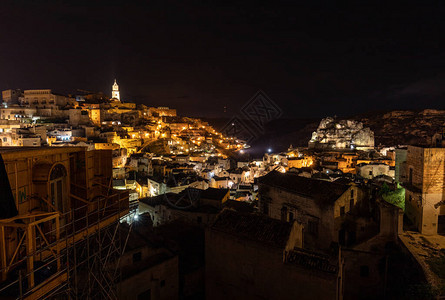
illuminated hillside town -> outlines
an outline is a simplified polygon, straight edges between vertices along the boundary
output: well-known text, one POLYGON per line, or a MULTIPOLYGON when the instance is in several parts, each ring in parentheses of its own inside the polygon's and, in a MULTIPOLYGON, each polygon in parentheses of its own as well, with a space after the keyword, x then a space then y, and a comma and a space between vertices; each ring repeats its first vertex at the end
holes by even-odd
POLYGON ((445 54, 445 5, 440 2, 390 2, 288 1, 238 2, 194 1, 35 1, 3 1, 1 6, 0 105, 0 300, 372 300, 377 299, 416 300, 445 299, 445 54))
POLYGON ((378 297, 386 293, 399 297, 401 290, 388 287, 389 281, 398 286, 400 272, 410 272, 410 277, 403 279, 414 285, 413 296, 437 292, 440 276, 431 262, 442 258, 441 249, 445 240, 440 234, 445 231, 444 188, 443 184, 445 155, 443 132, 430 137, 430 145, 375 145, 373 130, 358 121, 329 117, 323 118, 304 147, 291 147, 281 153, 269 148, 258 158, 249 155, 250 145, 235 136, 224 135, 201 119, 182 116, 173 108, 144 106, 121 99, 118 83, 114 79, 110 99, 103 93, 58 94, 49 89, 3 91, 0 123, 2 196, 2 218, 0 222, 2 281, 1 296, 36 299, 50 297, 89 297, 127 299, 147 299, 203 298, 210 299, 251 299, 260 291, 272 299, 294 299, 295 294, 304 299, 358 299, 364 294, 378 297), (251 287, 244 289, 246 279, 251 287))

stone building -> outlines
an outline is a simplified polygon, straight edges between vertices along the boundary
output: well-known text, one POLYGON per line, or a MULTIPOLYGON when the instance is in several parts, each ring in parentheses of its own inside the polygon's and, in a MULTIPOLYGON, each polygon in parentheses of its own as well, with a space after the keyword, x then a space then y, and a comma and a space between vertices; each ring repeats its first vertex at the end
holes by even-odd
POLYGON ((322 149, 357 149, 361 150, 372 149, 374 146, 374 133, 368 128, 363 127, 363 123, 351 120, 336 120, 330 117, 327 117, 320 122, 319 126, 315 132, 313 132, 311 140, 309 142, 309 148, 322 149))
POLYGON ((408 146, 406 160, 406 175, 405 180, 401 181, 406 189, 406 215, 422 234, 436 234, 443 231, 442 227, 445 225, 445 196, 444 192, 445 170, 445 148, 434 148, 418 146, 408 146))
POLYGON ((14 128, 7 132, 0 133, 0 146, 9 146, 30 147, 28 146, 36 147, 40 147, 42 141, 41 137, 35 133, 35 127, 28 128, 14 128))
POLYGON ((172 117, 176 117, 176 109, 174 109, 167 107, 149 107, 149 114, 150 116, 161 117, 169 116, 172 117))
POLYGON ((407 148, 399 148, 395 149, 395 180, 398 182, 405 182, 407 178, 406 175, 406 164, 407 152, 407 148))
POLYGON ((89 109, 88 110, 88 114, 91 121, 94 125, 100 127, 101 125, 101 121, 103 117, 102 116, 103 112, 101 109, 97 108, 91 108, 89 109))
POLYGON ((5 120, 16 120, 20 121, 24 119, 33 119, 31 118, 40 116, 39 111, 38 109, 29 107, 24 107, 17 105, 10 105, 6 107, 2 107, 0 110, 0 119, 5 120))
POLYGON ((89 125, 93 122, 90 119, 89 112, 88 110, 78 109, 69 109, 68 115, 69 119, 69 124, 73 126, 84 125, 89 125))
POLYGON ((154 226, 162 225, 170 222, 174 220, 181 220, 193 224, 201 226, 211 224, 215 219, 217 215, 221 210, 224 204, 229 198, 230 194, 229 189, 222 189, 210 188, 203 190, 192 188, 187 188, 177 194, 175 193, 166 193, 158 196, 139 199, 139 213, 147 212, 150 214, 154 226))
POLYGON ((312 166, 314 162, 314 160, 312 157, 308 156, 303 156, 305 157, 297 157, 289 158, 287 162, 288 169, 289 168, 304 168, 312 166))
POLYGON ((19 89, 8 89, 10 90, 6 90, 2 91, 2 99, 3 103, 7 105, 18 104, 19 102, 19 98, 23 96, 23 92, 19 89))
POLYGON ((394 169, 388 165, 387 164, 379 163, 374 163, 368 164, 362 163, 356 166, 357 171, 357 175, 363 178, 370 179, 371 179, 378 176, 385 175, 394 178, 395 174, 394 173, 394 169))
POLYGON ((51 89, 42 89, 38 90, 25 90, 23 99, 21 104, 26 107, 31 107, 52 109, 56 109, 59 107, 63 107, 70 103, 74 103, 76 99, 62 95, 54 93, 51 89))
POLYGON ((341 290, 337 290, 337 286, 342 286, 336 257, 331 257, 302 249, 302 226, 298 221, 285 222, 257 214, 240 213, 226 209, 218 217, 214 224, 206 230, 205 246, 206 268, 206 299, 213 299, 341 299, 341 290))
POLYGON ((361 189, 354 185, 345 185, 333 182, 302 177, 291 173, 282 173, 273 171, 258 179, 259 187, 259 206, 262 213, 272 218, 290 222, 296 220, 304 225, 305 229, 304 234, 304 241, 305 247, 326 249, 330 247, 332 242, 343 244, 348 239, 346 231, 342 230, 343 221, 356 204, 363 198, 363 193, 361 189))
POLYGON ((133 227, 131 231, 128 226, 122 228, 122 237, 129 236, 127 241, 123 240, 126 245, 125 251, 120 260, 122 275, 118 293, 119 299, 125 300, 140 299, 165 299, 171 300, 178 299, 179 295, 179 267, 178 256, 174 253, 160 244, 155 242, 156 240, 150 226, 142 223, 144 216, 139 216, 137 223, 133 227))
POLYGON ((330 151, 325 151, 317 157, 317 162, 319 166, 325 169, 334 170, 339 170, 344 173, 351 173, 356 174, 356 165, 358 157, 357 153, 354 151, 350 152, 330 151))
MULTIPOLYGON (((379 231, 372 235, 368 235, 368 238, 355 245, 346 248, 342 248, 341 256, 344 263, 343 272, 344 284, 344 299, 377 299, 384 296, 388 289, 385 285, 387 280, 385 277, 385 272, 382 272, 382 266, 387 267, 387 273, 398 273, 393 257, 389 262, 389 253, 402 256, 401 249, 397 247, 399 234, 403 233, 403 213, 402 209, 379 198, 376 203, 378 213, 379 231)), ((413 273, 416 266, 410 266, 410 271, 413 273)), ((409 264, 409 261, 404 262, 409 264)))

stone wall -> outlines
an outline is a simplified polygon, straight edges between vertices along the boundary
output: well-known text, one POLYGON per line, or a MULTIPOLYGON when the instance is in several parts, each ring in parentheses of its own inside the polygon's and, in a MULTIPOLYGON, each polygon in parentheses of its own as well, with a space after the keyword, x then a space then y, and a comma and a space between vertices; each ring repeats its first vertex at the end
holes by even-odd
POLYGON ((439 216, 441 213, 443 205, 436 206, 438 203, 445 200, 444 192, 445 172, 445 148, 427 148, 423 147, 409 146, 407 151, 406 170, 406 179, 405 184, 407 189, 406 198, 406 214, 422 234, 436 234, 439 226, 439 216))
MULTIPOLYGON (((178 261, 178 257, 174 255, 174 257, 149 265, 141 271, 131 276, 125 278, 118 286, 118 291, 119 299, 141 299, 145 297, 144 299, 178 299, 179 295, 179 284, 178 261)), ((145 264, 145 262, 139 262, 136 264, 145 264)), ((131 260, 131 255, 128 255, 129 259, 131 260)), ((130 260, 129 264, 133 264, 130 260)))
POLYGON ((288 214, 292 213, 294 219, 304 225, 304 247, 315 249, 328 249, 332 242, 339 242, 339 230, 341 230, 343 221, 346 214, 352 210, 351 203, 355 205, 363 199, 364 195, 363 191, 358 187, 353 185, 340 196, 334 203, 321 205, 317 200, 263 184, 259 185, 259 202, 260 210, 270 217, 275 219, 289 221, 288 214), (314 223, 318 224, 318 233, 311 232, 309 223, 314 223), (283 216, 283 207, 287 207, 287 218, 283 216), (341 215, 341 207, 344 207, 344 211, 345 215, 341 215))

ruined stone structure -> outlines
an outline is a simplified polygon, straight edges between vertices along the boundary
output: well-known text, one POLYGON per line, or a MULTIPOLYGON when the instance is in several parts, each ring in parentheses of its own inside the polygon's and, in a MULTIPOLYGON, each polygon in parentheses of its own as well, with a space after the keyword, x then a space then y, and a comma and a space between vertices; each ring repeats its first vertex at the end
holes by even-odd
POLYGON ((369 129, 371 128, 364 128, 361 122, 350 120, 338 120, 338 121, 331 117, 323 118, 316 131, 313 133, 311 139, 309 142, 309 148, 324 149, 359 149, 366 150, 374 147, 374 132, 369 129))

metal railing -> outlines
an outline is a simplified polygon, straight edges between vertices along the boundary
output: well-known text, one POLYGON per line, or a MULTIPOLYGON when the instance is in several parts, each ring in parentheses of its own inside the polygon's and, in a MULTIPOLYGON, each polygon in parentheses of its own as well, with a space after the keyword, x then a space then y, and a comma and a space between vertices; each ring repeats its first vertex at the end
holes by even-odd
MULTIPOLYGON (((100 236, 101 232, 119 224, 120 220, 126 217, 131 210, 135 210, 135 206, 129 207, 128 193, 107 189, 103 190, 93 201, 84 200, 74 194, 70 196, 75 207, 66 212, 54 212, 48 220, 43 222, 27 233, 19 227, 10 227, 14 224, 3 224, 0 219, 0 227, 7 231, 8 237, 16 236, 18 240, 23 239, 17 245, 12 256, 7 254, 8 240, 4 244, 0 252, 4 261, 10 262, 0 269, 0 274, 4 275, 0 284, 0 297, 9 297, 17 299, 24 299, 32 294, 34 299, 52 294, 63 293, 81 294, 72 290, 81 279, 77 278, 71 278, 83 274, 80 270, 85 266, 89 267, 94 256, 99 255, 100 264, 105 264, 110 261, 111 248, 114 247, 113 254, 118 250, 113 244, 113 237, 109 234, 104 237, 100 236), (103 245, 94 245, 90 248, 90 239, 96 235, 100 235, 96 241, 107 243, 103 245), (88 248, 88 255, 76 255, 77 252, 82 252, 86 243, 88 248), (25 238, 25 234, 33 235, 25 238)), ((17 215, 18 224, 22 223, 26 226, 33 214, 22 217, 17 215)), ((74 191, 79 192, 79 188, 75 187, 74 191)))

